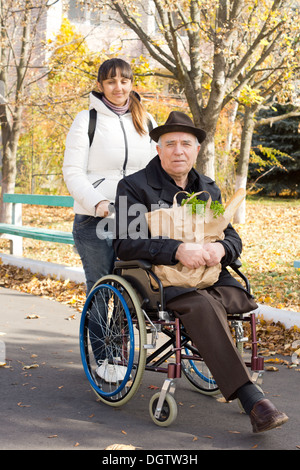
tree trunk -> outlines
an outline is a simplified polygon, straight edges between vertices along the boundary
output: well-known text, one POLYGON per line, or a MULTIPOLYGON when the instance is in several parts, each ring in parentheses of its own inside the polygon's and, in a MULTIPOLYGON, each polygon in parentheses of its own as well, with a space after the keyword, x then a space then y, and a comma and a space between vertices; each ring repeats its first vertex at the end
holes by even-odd
MULTIPOLYGON (((236 181, 235 187, 236 191, 240 188, 246 189, 249 161, 252 139, 255 123, 254 118, 256 110, 246 107, 245 109, 244 122, 242 132, 240 148, 240 154, 237 168, 236 181)), ((246 207, 246 202, 245 199, 239 207, 234 217, 233 222, 241 224, 245 223, 246 207)))
POLYGON ((13 137, 11 132, 7 133, 2 131, 3 150, 2 163, 2 190, 0 202, 0 222, 11 223, 11 204, 3 204, 3 193, 14 193, 15 188, 16 172, 16 154, 17 150, 18 134, 15 134, 13 137), (6 133, 7 134, 11 137, 7 139, 6 133))
MULTIPOLYGON (((225 79, 225 70, 226 66, 223 52, 221 46, 216 39, 214 46, 213 73, 211 84, 211 90, 206 108, 202 110, 202 125, 207 134, 205 141, 202 144, 196 168, 198 171, 213 179, 215 178, 215 147, 214 138, 217 125, 223 105, 224 98, 228 84, 225 79)), ((199 123, 195 122, 196 126, 199 123)))
MULTIPOLYGON (((0 120, 2 135, 2 147, 3 151, 2 162, 2 190, 0 204, 0 220, 3 222, 10 222, 10 214, 11 204, 3 204, 3 193, 13 193, 15 189, 17 148, 21 130, 23 105, 25 101, 25 79, 30 67, 33 51, 36 46, 37 34, 37 25, 43 13, 48 7, 45 2, 35 2, 34 9, 30 0, 25 0, 20 9, 10 22, 10 16, 4 16, 3 4, 0 0, 0 57, 2 66, 0 70, 0 80, 3 82, 2 87, 4 92, 0 104, 0 120), (10 93, 6 94, 9 89, 10 93)), ((17 7, 13 6, 13 2, 9 2, 5 10, 5 15, 10 13, 17 7)))
POLYGON ((229 111, 228 126, 228 130, 226 138, 225 149, 225 153, 223 165, 224 169, 226 170, 227 165, 228 161, 228 157, 230 153, 231 149, 233 135, 233 131, 236 119, 238 108, 238 102, 234 101, 229 111))
POLYGON ((206 140, 201 144, 201 148, 197 159, 196 166, 196 170, 200 173, 210 177, 210 178, 214 179, 215 170, 214 167, 215 145, 214 140, 214 132, 207 132, 206 140))

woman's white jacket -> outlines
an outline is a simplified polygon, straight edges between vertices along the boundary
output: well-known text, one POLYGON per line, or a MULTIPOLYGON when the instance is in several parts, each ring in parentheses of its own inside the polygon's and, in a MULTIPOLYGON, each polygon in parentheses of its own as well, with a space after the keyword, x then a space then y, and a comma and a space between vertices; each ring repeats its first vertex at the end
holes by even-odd
MULTIPOLYGON (((67 136, 63 167, 64 180, 71 195, 74 199, 74 212, 78 214, 95 215, 95 205, 102 200, 108 200, 114 203, 117 185, 120 179, 145 167, 156 154, 156 143, 150 139, 146 125, 147 135, 140 136, 135 130, 130 111, 120 117, 111 110, 97 97, 97 93, 90 93, 90 109, 95 108, 97 112, 97 118, 95 132, 91 148, 89 142, 88 130, 89 122, 89 110, 82 110, 75 118, 67 136)), ((151 115, 149 115, 153 128, 157 125, 151 115)))

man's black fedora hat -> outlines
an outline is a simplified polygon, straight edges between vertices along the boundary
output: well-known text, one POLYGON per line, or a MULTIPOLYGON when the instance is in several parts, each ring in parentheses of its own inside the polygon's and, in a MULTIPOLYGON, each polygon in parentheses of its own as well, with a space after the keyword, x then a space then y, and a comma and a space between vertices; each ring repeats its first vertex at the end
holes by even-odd
POLYGON ((196 128, 193 122, 190 117, 183 113, 178 111, 172 111, 169 116, 165 124, 157 127, 153 129, 150 133, 150 137, 156 142, 158 142, 160 136, 167 133, 172 132, 183 132, 190 133, 196 136, 200 144, 203 142, 206 136, 206 132, 200 128, 196 128))

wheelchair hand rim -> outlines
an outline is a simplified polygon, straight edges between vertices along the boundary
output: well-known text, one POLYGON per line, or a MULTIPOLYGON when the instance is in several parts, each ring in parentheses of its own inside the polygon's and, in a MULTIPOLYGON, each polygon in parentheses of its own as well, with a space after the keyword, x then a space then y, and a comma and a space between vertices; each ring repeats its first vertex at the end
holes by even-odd
POLYGON ((120 392, 124 387, 130 377, 131 372, 133 364, 134 356, 134 338, 133 325, 129 309, 123 297, 120 293, 115 287, 108 284, 101 284, 94 288, 90 293, 85 303, 82 313, 80 324, 80 348, 81 358, 84 370, 89 382, 92 387, 100 396, 107 397, 112 397, 120 392), (124 378, 117 389, 113 391, 109 392, 105 392, 96 385, 94 380, 89 370, 86 360, 84 352, 85 349, 84 344, 84 331, 85 317, 88 306, 93 295, 95 295, 99 290, 104 288, 108 288, 112 290, 117 296, 120 300, 125 312, 126 318, 128 322, 130 341, 130 351, 128 365, 126 373, 124 378))
MULTIPOLYGON (((194 360, 190 359, 187 359, 193 368, 196 374, 197 375, 205 382, 210 384, 211 385, 217 385, 214 379, 212 379, 206 376, 200 372, 195 363, 194 360)), ((186 354, 187 355, 189 355, 189 352, 187 348, 185 348, 186 354)))

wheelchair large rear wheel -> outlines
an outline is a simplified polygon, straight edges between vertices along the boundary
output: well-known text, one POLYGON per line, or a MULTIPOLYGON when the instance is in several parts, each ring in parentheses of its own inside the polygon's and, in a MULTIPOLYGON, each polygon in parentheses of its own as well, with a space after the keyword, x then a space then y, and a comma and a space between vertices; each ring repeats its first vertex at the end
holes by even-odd
POLYGON ((185 344, 184 349, 184 353, 185 357, 181 359, 181 365, 184 375, 189 382, 193 387, 195 389, 202 394, 214 396, 214 395, 221 394, 217 384, 214 379, 210 371, 189 339, 187 342, 187 338, 183 335, 182 340, 185 344))
POLYGON ((120 406, 128 402, 137 391, 142 379, 145 368, 146 358, 146 350, 144 346, 146 342, 146 330, 144 316, 140 306, 140 302, 135 291, 128 282, 119 276, 111 275, 102 278, 94 285, 87 299, 83 309, 80 327, 80 349, 82 362, 85 373, 94 391, 100 400, 112 406, 120 406))

